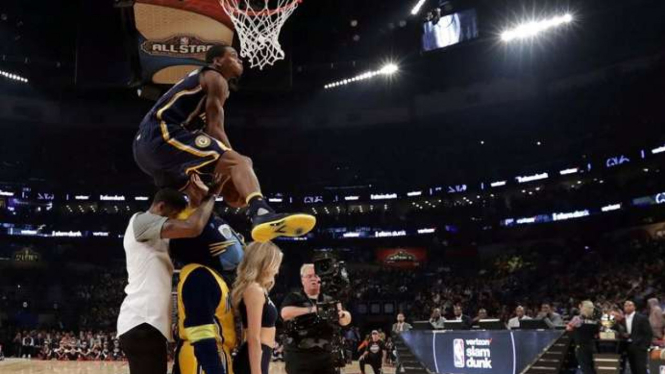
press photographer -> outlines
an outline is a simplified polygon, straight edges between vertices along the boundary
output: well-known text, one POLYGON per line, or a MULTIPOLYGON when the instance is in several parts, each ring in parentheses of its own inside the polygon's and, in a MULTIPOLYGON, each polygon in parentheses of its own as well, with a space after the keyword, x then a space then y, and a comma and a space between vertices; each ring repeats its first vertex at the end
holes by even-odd
MULTIPOLYGON (((321 292, 321 278, 316 273, 314 264, 304 264, 301 268, 300 273, 303 289, 288 295, 284 300, 281 307, 281 316, 287 323, 287 329, 290 333, 285 345, 285 353, 286 373, 291 374, 335 374, 339 365, 339 349, 343 349, 343 345, 339 347, 341 341, 340 326, 347 326, 351 321, 351 316, 349 312, 342 309, 341 303, 332 296, 321 292)), ((315 261, 327 274, 330 266, 337 267, 337 263, 325 261, 315 261)), ((336 281, 332 281, 333 294, 338 290, 335 285, 336 281)), ((326 286, 331 283, 326 277, 326 286)), ((342 365, 344 364, 342 355, 342 365)))

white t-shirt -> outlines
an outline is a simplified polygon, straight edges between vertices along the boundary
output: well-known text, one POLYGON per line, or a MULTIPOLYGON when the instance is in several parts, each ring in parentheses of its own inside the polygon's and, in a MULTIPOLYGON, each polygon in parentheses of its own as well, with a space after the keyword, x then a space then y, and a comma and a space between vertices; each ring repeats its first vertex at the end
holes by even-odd
POLYGON ((626 315, 626 319, 625 317, 626 323, 627 333, 630 334, 632 333, 633 321, 635 314, 635 312, 626 315))
POLYGON ((169 240, 161 238, 161 228, 168 218, 156 215, 148 212, 134 214, 131 218, 124 237, 124 247, 126 256, 128 279, 128 284, 125 289, 126 296, 120 309, 117 324, 117 331, 118 337, 140 324, 147 323, 159 330, 168 340, 172 342, 171 323, 172 298, 171 300, 173 268, 168 252, 169 240))

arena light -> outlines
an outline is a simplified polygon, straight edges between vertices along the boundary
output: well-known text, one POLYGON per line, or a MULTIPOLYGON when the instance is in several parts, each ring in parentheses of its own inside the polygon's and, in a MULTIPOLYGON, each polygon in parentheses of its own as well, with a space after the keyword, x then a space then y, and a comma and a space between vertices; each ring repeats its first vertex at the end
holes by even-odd
POLYGON ((601 208, 602 212, 608 212, 617 210, 621 209, 621 204, 619 203, 617 204, 612 204, 605 206, 601 208))
POLYGON ((580 210, 582 211, 577 211, 565 213, 553 213, 552 216, 552 220, 555 221, 559 221, 572 219, 585 217, 590 215, 590 212, 587 210, 580 210))
POLYGON ((6 78, 24 83, 28 83, 28 79, 15 74, 10 73, 2 70, 0 70, 0 75, 6 78))
POLYGON ((665 152, 665 145, 662 146, 657 148, 652 149, 652 154, 656 154, 660 153, 665 152))
POLYGON ((52 237, 82 237, 82 232, 80 231, 52 231, 51 236, 52 237))
POLYGON ((121 195, 100 195, 100 200, 103 201, 125 201, 125 197, 121 195))
POLYGON ((417 15, 422 7, 426 1, 427 0, 418 0, 418 1, 411 11, 411 15, 417 15))
POLYGON ((526 217, 524 218, 520 218, 516 220, 516 223, 519 224, 528 224, 535 223, 536 221, 536 217, 526 217))
POLYGON ((573 20, 573 16, 569 13, 563 15, 554 17, 549 19, 528 22, 520 25, 512 29, 504 31, 501 35, 501 39, 505 42, 511 42, 509 41, 531 38, 547 30, 567 24, 571 23, 573 20))
POLYGON ((12 197, 14 196, 14 192, 8 191, 6 191, 0 190, 0 196, 8 197, 12 197))
POLYGON ((397 199, 398 197, 396 193, 391 193, 389 194, 371 194, 370 198, 372 199, 370 200, 382 200, 397 199))
POLYGON ((406 236, 407 234, 405 230, 401 230, 397 231, 375 231, 374 236, 374 237, 378 238, 391 237, 397 237, 406 236))
POLYGON ((515 177, 519 184, 520 183, 525 183, 540 180, 546 179, 549 177, 548 173, 538 173, 540 174, 536 174, 528 176, 521 176, 515 177))
POLYGON ((389 63, 385 65, 379 70, 367 72, 354 77, 345 79, 335 82, 327 84, 323 88, 328 89, 346 85, 352 83, 359 81, 366 80, 380 75, 389 76, 394 74, 398 72, 400 67, 393 63, 389 63))
POLYGON ((574 174, 578 172, 579 171, 578 168, 569 168, 560 171, 560 175, 565 175, 574 174))

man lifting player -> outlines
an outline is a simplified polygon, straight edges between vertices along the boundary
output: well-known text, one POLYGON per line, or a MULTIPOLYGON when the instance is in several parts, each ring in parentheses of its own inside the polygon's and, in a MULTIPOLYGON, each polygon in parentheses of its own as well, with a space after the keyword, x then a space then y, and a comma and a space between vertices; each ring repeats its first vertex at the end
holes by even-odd
POLYGON ((133 143, 134 158, 141 169, 153 178, 157 187, 172 187, 185 191, 193 174, 198 174, 206 183, 220 176, 225 180, 222 192, 225 201, 232 207, 241 207, 248 205, 248 215, 252 222, 252 239, 263 243, 279 236, 301 236, 312 230, 317 219, 309 214, 278 214, 268 205, 263 196, 250 159, 233 150, 224 128, 224 104, 230 93, 228 81, 239 78, 243 72, 242 63, 235 49, 229 46, 217 45, 207 51, 206 60, 208 65, 192 72, 176 84, 160 98, 143 120, 133 143))

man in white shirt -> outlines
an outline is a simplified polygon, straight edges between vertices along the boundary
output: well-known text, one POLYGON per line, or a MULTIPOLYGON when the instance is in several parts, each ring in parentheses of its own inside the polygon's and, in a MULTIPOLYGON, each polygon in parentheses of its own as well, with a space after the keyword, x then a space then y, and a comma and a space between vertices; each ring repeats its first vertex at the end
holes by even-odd
POLYGON ((653 334, 647 317, 641 314, 636 312, 635 302, 631 300, 627 300, 624 304, 625 320, 625 325, 626 333, 624 337, 627 339, 627 356, 632 374, 647 374, 648 350, 651 344, 653 334))
POLYGON ((525 312, 523 307, 521 306, 517 306, 515 310, 515 312, 516 316, 510 319, 508 323, 508 328, 511 329, 516 329, 520 328, 520 321, 523 320, 528 320, 532 319, 528 316, 525 316, 525 312))
POLYGON ((188 205, 183 195, 174 189, 163 189, 156 193, 149 211, 136 213, 131 218, 124 237, 124 246, 127 262, 128 284, 125 289, 126 296, 121 307, 117 323, 117 330, 121 346, 129 361, 130 374, 167 374, 167 341, 172 341, 171 330, 171 300, 173 266, 169 256, 169 239, 197 237, 201 233, 213 210, 215 195, 209 195, 198 210, 186 220, 177 220, 177 215, 188 205))

